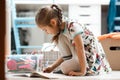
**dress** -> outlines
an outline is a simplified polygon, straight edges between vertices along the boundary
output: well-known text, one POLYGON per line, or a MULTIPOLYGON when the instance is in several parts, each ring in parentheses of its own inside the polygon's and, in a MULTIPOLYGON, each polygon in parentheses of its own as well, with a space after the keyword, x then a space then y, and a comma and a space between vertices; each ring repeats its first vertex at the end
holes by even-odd
POLYGON ((59 48, 61 55, 64 60, 64 61, 61 65, 61 70, 62 70, 64 74, 68 74, 70 70, 76 71, 80 71, 80 67, 77 55, 75 54, 77 54, 75 50, 75 45, 73 40, 75 36, 80 34, 83 40, 84 44, 85 53, 87 61, 86 63, 87 67, 86 68, 87 72, 86 70, 86 75, 92 74, 97 75, 103 73, 107 73, 111 71, 110 65, 109 64, 105 56, 105 54, 100 43, 98 41, 94 36, 92 32, 84 26, 77 22, 67 21, 66 20, 66 25, 64 30, 63 30, 59 36, 59 38, 57 46, 59 48))

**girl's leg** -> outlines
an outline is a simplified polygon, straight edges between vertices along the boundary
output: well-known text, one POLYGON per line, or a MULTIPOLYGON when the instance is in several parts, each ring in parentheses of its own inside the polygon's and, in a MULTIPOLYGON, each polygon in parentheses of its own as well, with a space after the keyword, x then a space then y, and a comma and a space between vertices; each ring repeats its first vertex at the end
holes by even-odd
POLYGON ((61 70, 64 74, 67 74, 71 71, 80 71, 80 66, 78 62, 79 61, 75 61, 77 60, 73 58, 68 60, 67 60, 63 62, 60 66, 61 70))

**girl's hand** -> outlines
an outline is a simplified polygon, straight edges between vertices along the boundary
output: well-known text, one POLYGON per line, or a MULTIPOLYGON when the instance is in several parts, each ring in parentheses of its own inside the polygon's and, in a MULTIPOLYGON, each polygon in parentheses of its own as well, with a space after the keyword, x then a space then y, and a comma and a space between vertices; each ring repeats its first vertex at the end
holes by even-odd
POLYGON ((52 67, 48 67, 44 69, 43 72, 48 73, 49 73, 53 71, 53 68, 52 67))
POLYGON ((71 71, 67 74, 70 76, 83 76, 84 74, 80 72, 77 72, 71 71))

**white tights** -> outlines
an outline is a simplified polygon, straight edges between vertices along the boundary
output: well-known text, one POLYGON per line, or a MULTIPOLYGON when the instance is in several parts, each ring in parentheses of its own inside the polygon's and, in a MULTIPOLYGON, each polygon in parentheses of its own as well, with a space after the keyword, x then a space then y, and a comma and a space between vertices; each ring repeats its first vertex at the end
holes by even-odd
POLYGON ((71 59, 67 60, 66 60, 60 65, 61 71, 65 74, 67 74, 71 71, 80 71, 80 66, 78 61, 74 58, 71 59))

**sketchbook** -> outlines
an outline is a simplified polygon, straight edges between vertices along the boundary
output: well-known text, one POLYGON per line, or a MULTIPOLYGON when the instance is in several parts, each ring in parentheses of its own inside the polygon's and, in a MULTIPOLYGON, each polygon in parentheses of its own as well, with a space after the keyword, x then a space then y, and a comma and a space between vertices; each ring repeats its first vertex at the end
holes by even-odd
POLYGON ((36 78, 38 78, 51 79, 56 79, 58 78, 54 78, 54 77, 50 75, 50 73, 37 72, 36 71, 34 72, 22 74, 17 74, 13 76, 25 77, 36 78))

